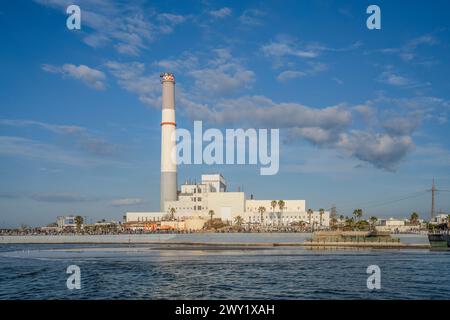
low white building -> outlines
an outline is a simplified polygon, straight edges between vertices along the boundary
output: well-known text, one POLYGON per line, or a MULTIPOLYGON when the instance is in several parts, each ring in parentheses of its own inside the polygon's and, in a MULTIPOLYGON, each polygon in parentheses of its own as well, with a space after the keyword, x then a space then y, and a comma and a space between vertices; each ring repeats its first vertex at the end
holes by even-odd
POLYGON ((160 212, 127 212, 126 215, 126 222, 154 222, 163 220, 167 214, 168 213, 160 212))
POLYGON ((61 228, 66 228, 70 227, 72 228, 76 228, 77 225, 75 220, 76 216, 72 215, 68 215, 66 216, 58 216, 56 222, 58 227, 61 228))
POLYGON ((414 225, 410 224, 408 219, 400 219, 391 218, 387 219, 383 219, 379 220, 375 226, 376 230, 381 232, 398 233, 404 233, 408 232, 417 231, 420 229, 420 224, 414 225))
POLYGON ((181 186, 177 201, 167 201, 165 204, 165 211, 170 212, 172 208, 175 209, 175 217, 186 218, 194 216, 208 217, 211 210, 214 211, 214 218, 220 218, 224 221, 228 221, 232 222, 235 217, 244 215, 245 209, 245 194, 242 192, 227 192, 227 185, 225 180, 221 174, 207 174, 201 176, 201 183, 186 183, 181 186))
POLYGON ((328 228, 330 225, 330 211, 325 211, 321 213, 320 211, 313 211, 311 214, 307 212, 303 211, 288 211, 272 210, 268 211, 264 210, 261 212, 246 212, 246 217, 245 221, 252 224, 256 223, 268 226, 275 226, 277 225, 288 226, 294 223, 302 222, 308 225, 317 229, 324 228, 328 228))
POLYGON ((432 219, 431 219, 430 223, 433 224, 439 224, 448 223, 449 221, 449 215, 445 214, 438 214, 432 219))

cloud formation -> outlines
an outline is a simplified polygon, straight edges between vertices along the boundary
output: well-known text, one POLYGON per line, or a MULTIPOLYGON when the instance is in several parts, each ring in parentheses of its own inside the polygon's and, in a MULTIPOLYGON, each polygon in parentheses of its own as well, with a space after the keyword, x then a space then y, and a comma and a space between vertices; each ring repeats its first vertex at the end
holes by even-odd
MULTIPOLYGON (((64 136, 75 148, 91 156, 106 158, 113 158, 119 156, 120 147, 113 143, 108 142, 103 138, 96 135, 86 128, 73 125, 63 125, 51 124, 32 120, 14 119, 0 119, 0 126, 5 126, 20 127, 24 128, 29 127, 34 127, 52 132, 52 133, 64 136)), ((42 150, 55 149, 56 147, 25 138, 15 137, 9 137, 3 136, 1 141, 9 153, 19 152, 23 155, 30 155, 32 150, 41 146, 42 150)), ((77 162, 77 158, 71 155, 59 152, 64 159, 70 163, 77 162)), ((44 151, 40 151, 35 154, 39 155, 44 151)), ((41 158, 46 158, 43 154, 41 158)))
POLYGON ((81 65, 77 66, 73 64, 65 64, 59 67, 47 64, 43 64, 41 69, 47 72, 60 74, 64 77, 67 77, 81 81, 88 86, 97 90, 104 90, 105 86, 104 81, 106 78, 105 74, 102 71, 91 68, 85 65, 81 65))
POLYGON ((362 42, 356 42, 346 47, 338 48, 329 47, 322 44, 316 42, 312 43, 303 43, 293 38, 284 36, 278 36, 275 40, 261 46, 260 51, 261 49, 262 53, 268 57, 275 57, 277 58, 289 56, 294 57, 308 59, 312 59, 318 57, 324 53, 329 52, 345 52, 354 50, 362 46, 362 42))
MULTIPOLYGON (((159 37, 166 34, 172 33, 176 27, 186 21, 187 17, 171 13, 157 12, 152 8, 142 6, 138 3, 117 2, 92 0, 81 0, 76 3, 82 8, 82 29, 88 29, 90 33, 82 33, 83 37, 83 42, 89 46, 96 48, 112 45, 118 53, 130 56, 137 56, 153 42, 159 37)), ((67 0, 34 0, 40 4, 52 8, 57 9, 64 13, 66 8, 73 3, 67 0)))
POLYGON ((37 193, 30 196, 33 200, 41 202, 64 203, 74 203, 91 201, 95 201, 96 199, 97 198, 92 198, 72 193, 37 193))
POLYGON ((115 207, 120 207, 138 205, 144 203, 144 200, 140 198, 123 198, 121 199, 112 200, 111 205, 115 207))
POLYGON ((258 9, 252 8, 251 9, 247 9, 243 11, 243 12, 239 18, 240 23, 243 25, 251 27, 257 27, 263 25, 263 19, 266 14, 264 11, 258 9))
POLYGON ((224 18, 230 15, 231 15, 232 11, 231 9, 227 7, 223 7, 223 8, 217 10, 213 10, 209 11, 209 14, 215 18, 224 18))

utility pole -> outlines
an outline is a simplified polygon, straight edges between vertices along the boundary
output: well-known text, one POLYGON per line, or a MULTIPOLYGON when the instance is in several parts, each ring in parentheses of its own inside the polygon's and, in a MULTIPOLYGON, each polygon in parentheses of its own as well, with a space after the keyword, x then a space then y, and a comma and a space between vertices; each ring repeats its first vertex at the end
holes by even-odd
POLYGON ((431 210, 431 218, 430 222, 434 217, 435 213, 435 196, 436 190, 434 176, 433 178, 432 187, 431 191, 432 195, 431 210))
POLYGON ((337 209, 335 204, 333 204, 331 208, 330 217, 332 218, 336 218, 337 214, 337 209))

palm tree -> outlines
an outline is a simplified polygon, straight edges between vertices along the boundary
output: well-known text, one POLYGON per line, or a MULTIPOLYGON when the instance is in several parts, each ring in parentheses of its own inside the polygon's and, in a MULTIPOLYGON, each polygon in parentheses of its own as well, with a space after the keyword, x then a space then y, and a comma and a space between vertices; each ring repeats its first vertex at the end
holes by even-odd
POLYGON ((334 217, 332 217, 330 223, 332 228, 334 229, 336 227, 338 220, 334 217))
POLYGON ((76 224, 77 231, 78 233, 81 229, 81 225, 82 225, 84 221, 83 222, 83 217, 81 216, 76 216, 74 220, 76 224))
POLYGON ((353 214, 357 220, 360 220, 361 216, 362 218, 363 213, 362 209, 355 209, 353 212, 353 214))
POLYGON ((283 210, 285 207, 285 202, 283 200, 279 200, 278 202, 279 210, 280 208, 280 213, 278 217, 278 225, 280 224, 280 220, 283 212, 283 210))
POLYGON ((263 215, 266 210, 265 207, 261 206, 258 208, 258 212, 260 213, 261 218, 260 222, 262 226, 263 220, 263 215))
POLYGON ((171 207, 169 211, 170 211, 170 220, 174 220, 174 217, 176 210, 175 208, 171 207))
POLYGON ((214 210, 209 210, 208 214, 210 215, 210 220, 212 225, 212 221, 213 217, 215 214, 214 210))
POLYGON ((320 210, 319 208, 320 220, 320 226, 322 226, 322 221, 323 215, 325 211, 322 207, 320 210))
POLYGON ((281 212, 282 212, 285 206, 285 202, 283 200, 279 200, 278 202, 278 206, 279 206, 281 212))
POLYGON ((416 225, 418 221, 419 215, 415 212, 413 212, 410 217, 410 220, 411 224, 416 225))
POLYGON ((272 200, 271 203, 272 211, 274 215, 274 213, 275 209, 277 205, 277 201, 276 200, 272 200))
POLYGON ((345 220, 345 225, 352 228, 354 227, 354 218, 352 218, 346 217, 345 220))
POLYGON ((236 218, 235 216, 235 224, 239 226, 241 226, 243 224, 244 220, 241 216, 237 216, 236 218))
POLYGON ((377 222, 378 218, 374 216, 373 216, 369 218, 370 223, 372 228, 374 228, 375 223, 377 222))
POLYGON ((313 212, 313 211, 312 209, 308 209, 307 212, 308 214, 309 224, 311 227, 311 220, 313 212))

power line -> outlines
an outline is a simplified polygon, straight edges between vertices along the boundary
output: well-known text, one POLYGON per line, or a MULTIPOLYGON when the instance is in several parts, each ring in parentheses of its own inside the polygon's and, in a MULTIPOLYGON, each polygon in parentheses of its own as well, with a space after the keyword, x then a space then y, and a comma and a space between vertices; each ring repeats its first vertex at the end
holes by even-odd
MULTIPOLYGON (((360 203, 353 205, 355 207, 370 207, 377 206, 382 204, 400 201, 405 199, 412 198, 416 196, 422 195, 427 193, 427 190, 421 190, 423 191, 418 191, 402 195, 385 200, 373 200, 360 203)), ((350 208, 350 206, 345 206, 344 204, 343 208, 350 208)))

